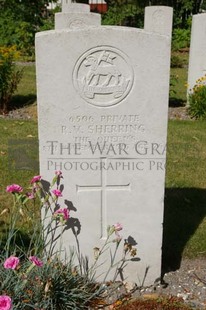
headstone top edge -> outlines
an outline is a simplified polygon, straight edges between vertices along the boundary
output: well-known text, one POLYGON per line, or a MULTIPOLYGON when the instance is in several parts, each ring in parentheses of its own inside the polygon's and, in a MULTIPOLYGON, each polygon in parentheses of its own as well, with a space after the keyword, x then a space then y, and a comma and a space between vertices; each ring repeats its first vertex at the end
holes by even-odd
POLYGON ((164 5, 156 5, 152 6, 146 6, 145 9, 158 9, 156 8, 161 9, 167 9, 173 11, 173 7, 164 5))
POLYGON ((36 38, 39 37, 40 37, 62 33, 81 32, 86 33, 91 30, 95 33, 97 31, 107 31, 114 30, 117 32, 123 31, 133 33, 137 33, 147 35, 151 35, 154 37, 160 37, 169 38, 169 35, 163 34, 158 33, 150 31, 147 31, 143 29, 132 27, 112 26, 90 25, 83 29, 78 29, 80 28, 72 29, 58 29, 45 31, 36 33, 36 38))
POLYGON ((74 3, 64 4, 63 2, 62 7, 62 13, 75 13, 73 12, 78 13, 78 12, 85 13, 90 12, 90 6, 88 4, 74 3))
MULTIPOLYGON (((72 11, 74 12, 69 12, 70 15, 71 13, 77 15, 77 14, 81 16, 81 17, 89 15, 91 16, 92 15, 96 15, 94 16, 98 15, 102 15, 101 14, 92 12, 88 11, 90 12, 82 12, 78 11, 76 12, 72 11)), ((59 12, 54 14, 56 15, 54 16, 58 15, 63 15, 61 16, 66 15, 69 13, 67 12, 59 12)))
POLYGON ((201 18, 205 18, 206 14, 206 11, 205 13, 201 13, 195 14, 191 17, 193 18, 197 18, 201 17, 201 18), (203 16, 204 16, 205 17, 203 17, 203 16))

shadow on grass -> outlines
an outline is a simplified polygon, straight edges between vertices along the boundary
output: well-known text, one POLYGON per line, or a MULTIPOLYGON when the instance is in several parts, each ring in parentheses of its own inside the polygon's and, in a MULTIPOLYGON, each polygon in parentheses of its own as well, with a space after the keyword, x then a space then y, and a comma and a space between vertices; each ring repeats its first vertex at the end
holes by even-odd
MULTIPOLYGON (((11 238, 9 249, 9 255, 13 255, 15 253, 16 256, 23 255, 27 253, 33 248, 34 244, 34 239, 32 243, 32 241, 30 237, 27 232, 25 232, 20 230, 16 232, 15 233, 13 238, 11 238)), ((7 233, 5 229, 1 229, 0 233, 1 233, 0 251, 1 253, 5 253, 5 248, 7 241, 7 233)))
POLYGON ((170 99, 169 97, 169 107, 184 107, 186 103, 183 99, 175 98, 171 97, 170 99))
POLYGON ((206 215, 206 190, 202 189, 194 188, 167 188, 165 194, 165 208, 164 213, 163 236, 162 259, 162 270, 163 274, 169 271, 173 271, 179 269, 181 263, 182 255, 184 249, 186 244, 190 238, 195 232, 201 222, 206 215))
POLYGON ((24 96, 22 95, 17 95, 13 96, 9 104, 9 110, 17 109, 20 108, 33 104, 36 100, 36 95, 34 94, 29 94, 24 96))

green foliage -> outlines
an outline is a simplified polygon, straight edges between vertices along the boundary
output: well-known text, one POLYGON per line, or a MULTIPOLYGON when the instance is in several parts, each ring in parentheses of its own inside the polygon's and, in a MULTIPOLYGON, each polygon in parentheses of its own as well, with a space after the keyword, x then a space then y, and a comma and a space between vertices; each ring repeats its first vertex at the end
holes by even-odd
MULTIPOLYGON (((0 215, 6 214, 9 218, 9 227, 7 234, 6 242, 1 249, 0 266, 0 293, 1 297, 4 295, 9 296, 12 300, 13 305, 12 310, 35 309, 45 309, 49 310, 62 309, 87 309, 88 303, 99 295, 100 291, 99 287, 89 278, 87 274, 82 274, 78 266, 74 265, 74 252, 70 253, 69 261, 65 262, 60 261, 60 255, 62 243, 60 242, 59 252, 54 254, 53 251, 44 255, 45 247, 47 245, 49 249, 53 247, 53 234, 59 227, 63 228, 68 218, 68 213, 61 213, 61 208, 59 213, 55 213, 54 209, 58 207, 57 201, 58 197, 51 193, 45 192, 40 181, 41 176, 35 176, 31 181, 28 189, 31 193, 23 194, 23 188, 18 185, 12 185, 7 187, 7 191, 12 194, 14 202, 9 211, 7 207, 0 215), (17 243, 17 224, 22 216, 28 220, 31 228, 28 232, 30 242, 25 249, 23 238, 21 245, 17 243), (39 212, 44 208, 47 225, 43 226, 40 220, 40 216, 34 216, 34 210, 39 206, 39 212), (14 257, 19 262, 12 268, 10 262, 6 267, 3 263, 10 260, 14 257), (33 262, 32 257, 39 263, 33 262), (45 198, 42 202, 42 194, 45 198), (43 235, 45 237, 44 242, 42 240, 43 235)), ((60 184, 60 176, 55 175, 51 183, 51 188, 60 184)), ((61 239, 63 235, 58 233, 54 236, 61 239)))
POLYGON ((203 0, 201 4, 201 10, 206 10, 206 0, 203 0))
MULTIPOLYGON (((187 100, 186 93, 187 73, 187 67, 185 66, 182 68, 172 67, 171 70, 171 75, 179 76, 178 77, 178 83, 175 83, 174 88, 175 93, 173 93, 173 98, 170 97, 171 100, 172 98, 172 102, 171 101, 169 102, 175 106, 185 105, 185 104, 187 100)), ((182 59, 182 63, 183 62, 183 60, 186 65, 188 62, 188 53, 187 53, 173 52, 174 55, 176 55, 182 59)))
MULTIPOLYGON (((39 175, 33 177, 28 188, 29 192, 25 194, 23 188, 16 184, 9 185, 6 189, 13 197, 13 205, 3 210, 0 215, 7 215, 9 219, 9 226, 4 244, 1 244, 0 271, 0 298, 9 297, 13 305, 12 310, 35 309, 60 310, 73 309, 88 309, 91 302, 97 302, 100 298, 100 293, 105 293, 106 287, 106 279, 111 270, 114 269, 114 280, 129 262, 135 259, 136 253, 136 248, 126 238, 124 241, 123 254, 118 262, 116 262, 116 254, 122 239, 118 233, 122 229, 122 225, 118 223, 108 227, 106 240, 100 248, 95 247, 95 255, 92 263, 85 257, 81 253, 81 249, 78 239, 76 249, 71 247, 70 253, 64 253, 63 241, 63 237, 66 227, 71 226, 70 217, 70 210, 67 208, 61 208, 59 203, 58 198, 62 196, 61 187, 62 172, 57 170, 51 183, 45 181, 41 182, 41 176, 39 175), (30 228, 28 232, 30 242, 25 248, 23 238, 21 246, 17 242, 17 223, 22 215, 30 224, 30 228), (110 258, 110 265, 104 276, 103 284, 97 284, 95 278, 97 274, 97 269, 104 263, 99 259, 104 252, 109 252, 110 258), (34 210, 38 207, 42 217, 42 222, 39 215, 37 219, 34 215, 34 210), (49 188, 46 191, 44 186, 49 188)), ((73 232, 77 240, 78 238, 78 233, 73 232)))
POLYGON ((48 13, 46 6, 48 1, 44 0, 35 0, 37 1, 25 0, 18 1, 12 0, 0 0, 0 45, 10 46, 15 44, 20 51, 25 55, 34 56, 34 40, 36 31, 45 30, 52 29, 54 25, 53 20, 53 13, 48 13))
POLYGON ((8 110, 8 106, 12 96, 17 88, 18 85, 22 77, 23 71, 21 70, 17 70, 14 61, 18 58, 18 54, 15 47, 5 48, 7 47, 0 47, 0 111, 3 112, 7 112, 8 110))
POLYGON ((205 85, 206 76, 203 77, 197 80, 195 85, 191 91, 188 98, 189 100, 189 112, 192 117, 198 119, 206 120, 206 83, 205 85))
POLYGON ((186 48, 189 47, 190 43, 190 29, 183 29, 177 28, 173 30, 172 43, 172 49, 174 50, 178 50, 182 48, 186 48))
POLYGON ((23 0, 19 1, 13 0, 1 0, 0 5, 0 13, 5 12, 12 13, 12 15, 16 17, 16 20, 24 21, 29 23, 33 26, 34 30, 37 30, 42 21, 42 18, 45 18, 46 12, 46 8, 48 1, 46 0, 35 0, 37 1, 29 0, 23 0))
POLYGON ((15 45, 21 52, 23 54, 27 54, 31 56, 34 52, 33 44, 34 40, 34 30, 32 24, 23 20, 22 20, 15 16, 15 14, 8 12, 10 11, 0 12, 0 45, 9 46, 15 45))
POLYGON ((38 31, 44 31, 54 29, 55 25, 54 24, 55 14, 61 12, 61 8, 58 4, 54 9, 48 11, 47 14, 46 18, 42 19, 42 23, 41 26, 40 26, 38 31))
POLYGON ((182 57, 176 54, 172 54, 171 57, 171 68, 183 68, 186 64, 186 60, 182 57))
POLYGON ((176 94, 175 87, 178 81, 178 76, 173 74, 171 74, 170 77, 170 97, 172 97, 176 94))
POLYGON ((6 295, 11 297, 13 304, 12 310, 35 309, 45 309, 50 310, 63 309, 88 309, 90 299, 97 297, 99 295, 100 291, 97 286, 86 278, 78 274, 75 270, 72 263, 64 264, 57 259, 47 262, 41 267, 36 266, 30 271, 32 264, 27 260, 20 260, 21 265, 19 269, 15 271, 6 269, 3 267, 3 263, 6 257, 1 257, 0 274, 0 291, 6 295))
POLYGON ((149 0, 151 1, 145 0, 106 0, 107 4, 108 2, 109 9, 115 6, 123 7, 129 5, 134 5, 139 9, 144 9, 145 6, 152 5, 164 5, 173 7, 174 11, 174 27, 177 28, 183 28, 188 29, 191 18, 191 15, 199 13, 205 4, 206 0, 203 1, 199 0, 149 0))
POLYGON ((127 3, 127 1, 115 1, 111 3, 110 4, 108 10, 103 16, 102 19, 102 24, 105 25, 113 25, 126 26, 139 27, 139 28, 143 27, 144 11, 144 10, 135 4, 133 3, 127 3))

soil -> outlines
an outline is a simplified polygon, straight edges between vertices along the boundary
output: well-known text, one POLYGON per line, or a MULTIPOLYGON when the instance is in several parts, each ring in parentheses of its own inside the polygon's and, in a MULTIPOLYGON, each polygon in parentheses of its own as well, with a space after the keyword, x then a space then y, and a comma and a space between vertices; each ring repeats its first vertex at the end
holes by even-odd
MULTIPOLYGON (((7 114, 1 115, 0 114, 0 118, 13 119, 23 120, 28 119, 36 119, 37 117, 37 111, 36 103, 33 105, 17 109, 9 111, 7 114)), ((188 114, 187 109, 184 105, 183 107, 169 107, 169 109, 168 113, 169 119, 187 120, 191 119, 189 115, 188 114)))
POLYGON ((163 281, 157 285, 152 287, 140 290, 140 292, 137 291, 134 295, 142 295, 144 296, 148 294, 164 295, 175 296, 179 297, 185 301, 189 305, 194 309, 206 309, 206 259, 201 258, 195 259, 188 259, 182 260, 180 268, 178 270, 166 273, 163 278, 163 281))
POLYGON ((187 108, 187 107, 183 106, 185 107, 169 107, 169 114, 168 112, 169 119, 188 120, 192 119, 191 118, 188 113, 187 108))
MULTIPOLYGON (((135 283, 130 283, 126 282, 121 285, 117 283, 108 286, 108 290, 105 292, 110 295, 106 299, 107 307, 104 309, 108 310, 112 309, 116 309, 114 305, 117 304, 116 300, 123 301, 123 306, 125 301, 133 301, 139 298, 143 302, 146 300, 156 300, 162 297, 166 297, 168 298, 175 297, 175 303, 177 299, 178 300, 186 305, 191 309, 206 309, 206 258, 196 258, 194 259, 186 259, 182 260, 180 268, 178 270, 169 272, 164 275, 161 282, 160 281, 153 285, 149 287, 137 287, 135 283)), ((132 307, 128 305, 128 308, 123 309, 129 309, 132 307)), ((141 307, 136 309, 145 309, 141 307)), ((163 308, 166 309, 174 309, 172 308, 163 308)), ((147 308, 152 310, 154 308, 147 308)), ((157 309, 162 309, 161 307, 157 309)))

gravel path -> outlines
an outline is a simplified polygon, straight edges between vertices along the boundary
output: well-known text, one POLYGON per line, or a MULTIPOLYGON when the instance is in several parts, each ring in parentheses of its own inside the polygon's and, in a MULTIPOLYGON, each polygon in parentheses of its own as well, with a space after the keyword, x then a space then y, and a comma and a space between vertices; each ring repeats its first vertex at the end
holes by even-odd
POLYGON ((139 292, 137 292, 133 295, 157 294, 158 295, 171 295, 176 296, 181 298, 194 309, 206 309, 206 259, 201 258, 199 259, 195 259, 191 260, 187 259, 183 260, 181 264, 180 269, 172 272, 166 273, 163 278, 164 282, 162 285, 159 284, 150 288, 144 289, 139 292))
MULTIPOLYGON (((144 299, 157 299, 161 296, 165 296, 169 297, 174 296, 179 298, 183 302, 189 306, 193 309, 199 310, 206 309, 206 259, 200 258, 194 259, 184 259, 181 263, 181 265, 179 269, 175 271, 169 272, 164 275, 162 283, 157 283, 151 287, 139 288, 133 283, 129 283, 125 282, 123 285, 120 283, 110 283, 106 291, 105 296, 109 293, 109 297, 106 297, 106 300, 107 305, 112 305, 116 300, 127 299, 143 298, 144 299)), ((113 309, 112 306, 109 306, 104 309, 107 310, 113 309)))

